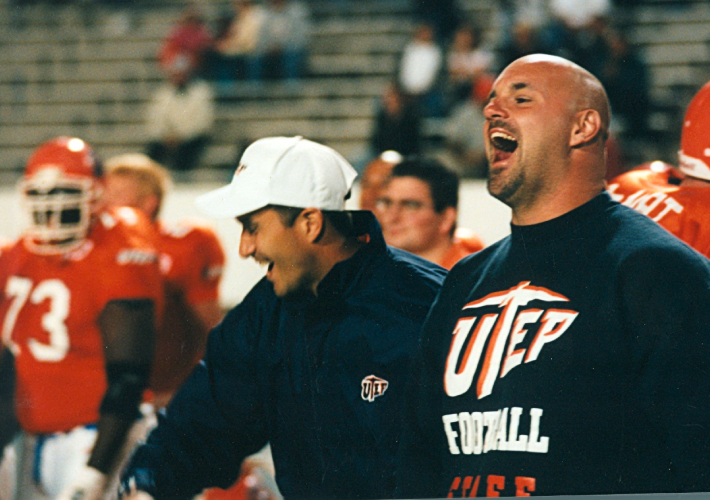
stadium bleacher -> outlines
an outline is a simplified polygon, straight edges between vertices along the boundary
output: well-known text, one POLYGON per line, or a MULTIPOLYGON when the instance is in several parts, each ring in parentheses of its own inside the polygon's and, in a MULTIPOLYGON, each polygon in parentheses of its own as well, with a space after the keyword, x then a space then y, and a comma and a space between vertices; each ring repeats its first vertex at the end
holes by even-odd
MULTIPOLYGON (((102 155, 143 149, 145 142, 143 126, 145 102, 162 79, 154 60, 159 46, 185 3, 174 0, 145 0, 131 14, 130 26, 118 24, 116 11, 91 0, 68 2, 60 6, 39 2, 21 10, 10 0, 0 1, 0 173, 16 177, 29 153, 43 140, 61 134, 78 135, 93 144, 102 155)), ((282 82, 265 82, 261 87, 243 83, 216 88, 219 104, 213 140, 203 164, 208 168, 231 166, 244 144, 263 135, 300 134, 332 146, 355 162, 365 155, 377 99, 395 70, 397 58, 413 28, 410 0, 310 0, 314 30, 311 41, 307 76, 296 87, 282 82)), ((646 153, 673 162, 683 110, 696 90, 710 78, 710 3, 705 1, 639 0, 628 25, 630 39, 639 46, 651 70, 654 107, 650 120, 657 146, 646 153)), ((461 7, 491 33, 496 31, 493 3, 486 0, 460 0, 461 7)), ((426 121, 426 134, 433 137, 441 127, 440 118, 426 121)), ((226 2, 209 2, 212 13, 226 2)))

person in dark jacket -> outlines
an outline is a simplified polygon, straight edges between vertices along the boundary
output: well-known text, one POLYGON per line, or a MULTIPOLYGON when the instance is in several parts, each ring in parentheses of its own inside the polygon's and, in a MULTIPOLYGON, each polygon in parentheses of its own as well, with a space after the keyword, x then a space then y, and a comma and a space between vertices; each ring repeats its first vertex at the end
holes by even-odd
POLYGON ((269 267, 266 275, 210 334, 206 356, 177 393, 144 445, 138 448, 122 478, 122 489, 139 497, 147 493, 157 499, 190 498, 209 486, 228 487, 238 477, 241 460, 270 443, 279 491, 286 497, 326 498, 385 498, 393 495, 395 459, 399 442, 402 403, 411 359, 417 345, 419 330, 446 273, 443 268, 403 251, 387 247, 376 219, 369 211, 345 211, 345 203, 356 175, 349 163, 333 149, 299 137, 274 137, 258 140, 245 150, 231 184, 197 198, 197 205, 205 214, 218 218, 236 218, 243 226, 239 253, 269 267))

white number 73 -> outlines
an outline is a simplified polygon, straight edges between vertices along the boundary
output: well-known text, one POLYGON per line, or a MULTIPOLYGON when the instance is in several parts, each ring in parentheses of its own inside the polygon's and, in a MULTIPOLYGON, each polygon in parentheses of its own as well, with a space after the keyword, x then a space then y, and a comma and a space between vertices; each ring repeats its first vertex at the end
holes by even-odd
POLYGON ((42 326, 49 335, 49 344, 45 344, 34 338, 30 338, 27 343, 32 354, 38 361, 53 362, 62 361, 69 349, 69 338, 65 321, 69 313, 70 299, 70 291, 62 281, 55 279, 46 280, 41 282, 34 288, 31 279, 13 276, 8 281, 5 291, 6 297, 13 299, 3 322, 2 334, 3 340, 14 355, 18 355, 20 351, 20 346, 11 340, 12 334, 19 312, 28 300, 33 304, 41 304, 45 299, 50 299, 50 310, 42 316, 42 326))

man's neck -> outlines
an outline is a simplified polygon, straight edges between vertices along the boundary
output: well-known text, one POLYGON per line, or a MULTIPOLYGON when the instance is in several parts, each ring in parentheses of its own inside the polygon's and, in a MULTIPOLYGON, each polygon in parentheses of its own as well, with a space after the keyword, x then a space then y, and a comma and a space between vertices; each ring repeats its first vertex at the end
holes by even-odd
POLYGON ((434 263, 441 264, 445 256, 451 247, 453 243, 452 239, 448 238, 440 241, 438 244, 416 253, 417 255, 434 263))
POLYGON ((319 271, 316 275, 320 277, 313 283, 312 292, 317 296, 317 289, 319 284, 332 269, 338 263, 349 259, 361 248, 367 243, 357 238, 346 238, 338 245, 331 244, 324 248, 317 260, 321 263, 318 267, 319 271))
POLYGON ((598 185, 590 184, 586 187, 574 186, 570 186, 570 189, 562 190, 557 190, 554 195, 535 200, 532 205, 520 207, 512 207, 512 223, 518 226, 533 225, 557 218, 579 207, 594 198, 604 190, 604 185, 602 183, 598 185))

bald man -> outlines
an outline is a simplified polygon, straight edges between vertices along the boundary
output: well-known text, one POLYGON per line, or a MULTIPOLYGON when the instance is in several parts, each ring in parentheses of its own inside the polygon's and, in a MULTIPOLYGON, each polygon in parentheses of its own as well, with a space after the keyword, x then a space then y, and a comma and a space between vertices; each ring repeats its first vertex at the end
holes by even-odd
POLYGON ((491 194, 512 208, 511 235, 453 267, 425 322, 404 413, 405 425, 399 459, 398 494, 406 498, 442 497, 615 494, 710 491, 710 335, 710 262, 647 218, 612 200, 604 190, 605 146, 610 112, 604 89, 592 75, 567 60, 547 55, 530 55, 513 62, 497 78, 485 109, 485 141, 490 170, 487 186, 491 194))

